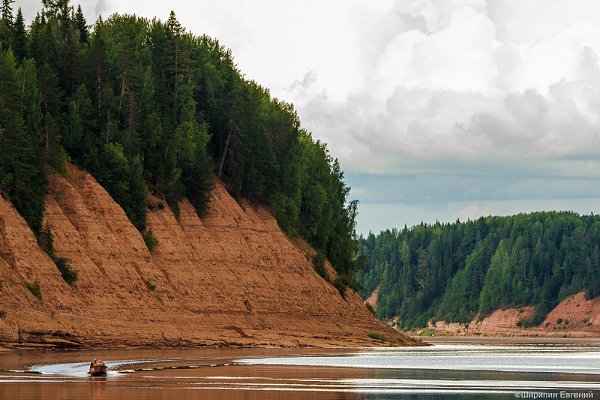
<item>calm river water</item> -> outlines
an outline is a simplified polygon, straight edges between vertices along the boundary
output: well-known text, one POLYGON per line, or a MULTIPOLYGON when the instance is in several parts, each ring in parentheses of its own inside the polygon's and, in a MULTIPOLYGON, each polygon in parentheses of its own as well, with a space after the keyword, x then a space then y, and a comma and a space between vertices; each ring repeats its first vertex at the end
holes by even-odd
POLYGON ((0 399, 285 399, 358 399, 489 399, 600 398, 600 344, 550 344, 502 345, 494 344, 438 343, 430 347, 371 349, 253 349, 129 350, 96 352, 62 351, 40 351, 0 352, 0 399), (111 370, 105 378, 91 378, 86 375, 89 360, 95 357, 103 358, 111 370))

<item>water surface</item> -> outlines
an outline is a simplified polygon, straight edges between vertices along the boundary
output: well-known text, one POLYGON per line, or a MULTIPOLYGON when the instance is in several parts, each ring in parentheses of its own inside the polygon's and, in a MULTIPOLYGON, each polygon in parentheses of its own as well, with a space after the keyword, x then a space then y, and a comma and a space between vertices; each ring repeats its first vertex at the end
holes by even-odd
POLYGON ((600 346, 592 344, 579 345, 569 344, 484 345, 480 344, 442 343, 430 347, 378 349, 249 349, 131 350, 96 353, 71 351, 56 352, 44 351, 0 352, 0 399, 251 399, 423 399, 503 399, 526 398, 573 398, 577 395, 600 399, 600 346), (110 369, 109 376, 102 378, 88 377, 86 373, 90 358, 99 357, 105 360, 110 369))

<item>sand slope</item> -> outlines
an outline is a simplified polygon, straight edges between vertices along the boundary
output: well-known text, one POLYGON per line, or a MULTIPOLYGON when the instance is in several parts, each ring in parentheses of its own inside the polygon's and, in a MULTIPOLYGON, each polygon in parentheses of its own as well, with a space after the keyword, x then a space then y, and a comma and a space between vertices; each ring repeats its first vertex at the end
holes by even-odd
POLYGON ((217 182, 207 215, 200 220, 189 202, 181 202, 181 217, 177 221, 171 210, 157 198, 152 198, 148 222, 160 244, 152 254, 148 251, 140 234, 131 224, 123 211, 93 177, 69 165, 69 179, 52 174, 46 206, 45 220, 53 229, 57 256, 68 258, 72 267, 79 271, 79 279, 73 287, 66 285, 54 264, 39 247, 32 232, 7 200, 0 198, 0 345, 97 346, 115 347, 137 345, 153 346, 206 345, 371 345, 380 343, 368 337, 368 333, 381 333, 398 344, 411 343, 409 339, 384 326, 371 315, 354 292, 348 291, 345 301, 334 287, 317 275, 306 255, 283 234, 269 210, 246 203, 238 204, 227 192, 221 183, 217 182), (40 302, 21 283, 40 280, 43 298, 40 302))

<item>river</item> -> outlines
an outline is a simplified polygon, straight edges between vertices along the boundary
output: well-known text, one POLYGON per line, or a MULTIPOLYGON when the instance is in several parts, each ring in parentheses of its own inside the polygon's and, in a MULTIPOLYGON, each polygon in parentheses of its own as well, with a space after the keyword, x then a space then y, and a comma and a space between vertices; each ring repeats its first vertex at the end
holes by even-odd
POLYGON ((490 344, 441 342, 429 347, 411 348, 309 349, 213 349, 81 351, 14 351, 0 352, 0 399, 246 399, 310 399, 325 400, 354 399, 359 400, 382 399, 431 399, 600 398, 600 342, 583 343, 532 343, 518 344, 494 343, 490 344), (88 377, 86 373, 89 361, 96 357, 104 359, 110 370, 107 377, 88 377))

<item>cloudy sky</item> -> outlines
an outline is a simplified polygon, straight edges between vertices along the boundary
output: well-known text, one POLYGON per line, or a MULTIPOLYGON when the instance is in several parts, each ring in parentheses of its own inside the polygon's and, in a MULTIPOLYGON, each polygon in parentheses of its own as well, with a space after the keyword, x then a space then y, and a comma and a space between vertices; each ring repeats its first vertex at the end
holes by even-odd
MULTIPOLYGON (((196 1, 168 0, 82 0, 81 4, 90 22, 114 12, 129 13, 165 19, 172 8, 184 26, 194 33, 212 35, 232 50, 238 65, 246 76, 271 89, 271 94, 295 104, 305 128, 327 144, 346 172, 346 180, 353 188, 352 197, 360 200, 359 232, 365 232, 426 222, 463 220, 491 214, 509 214, 539 210, 573 210, 581 213, 600 212, 600 0, 360 0, 200 0, 196 1)), ((25 15, 31 17, 38 8, 39 0, 17 0, 14 5, 23 7, 25 15)))

